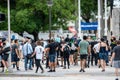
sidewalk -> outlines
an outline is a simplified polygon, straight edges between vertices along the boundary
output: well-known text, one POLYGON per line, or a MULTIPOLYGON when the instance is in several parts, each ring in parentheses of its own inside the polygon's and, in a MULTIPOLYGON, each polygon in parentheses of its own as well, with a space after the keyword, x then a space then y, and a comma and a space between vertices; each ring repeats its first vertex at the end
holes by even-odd
MULTIPOLYGON (((45 72, 43 74, 39 73, 41 72, 39 68, 39 72, 37 73, 35 73, 35 68, 32 69, 34 70, 30 70, 26 71, 25 72, 23 62, 24 61, 20 62, 20 71, 18 71, 15 69, 13 69, 13 73, 7 73, 9 74, 4 73, 0 73, 0 80, 4 80, 4 77, 9 77, 7 78, 16 77, 18 78, 17 80, 19 80, 19 78, 19 77, 23 77, 22 78, 24 80, 23 78, 24 77, 26 77, 26 79, 25 80, 38 80, 39 78, 38 77, 44 78, 41 80, 47 80, 45 79, 50 80, 115 80, 116 76, 115 78, 114 72, 114 68, 112 67, 107 66, 106 69, 106 71, 105 72, 101 72, 101 69, 96 66, 91 66, 90 68, 86 68, 85 71, 87 72, 82 73, 84 72, 79 72, 80 68, 79 66, 71 66, 70 69, 61 69, 64 67, 60 67, 56 68, 56 72, 46 72, 50 69, 45 69, 45 65, 41 65, 44 67, 45 72), (32 79, 33 76, 33 78, 38 78, 38 79, 32 79), (30 77, 32 78, 28 79, 30 77)), ((12 80, 14 79, 10 79, 8 80, 12 80)), ((0 70, 1 72, 1 68, 0 70)), ((6 78, 5 80, 7 80, 6 78)))

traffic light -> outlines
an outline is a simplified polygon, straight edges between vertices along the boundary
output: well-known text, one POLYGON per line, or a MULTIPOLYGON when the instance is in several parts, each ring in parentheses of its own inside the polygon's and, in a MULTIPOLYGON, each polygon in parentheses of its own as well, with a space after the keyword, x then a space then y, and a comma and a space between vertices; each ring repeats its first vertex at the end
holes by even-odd
POLYGON ((5 15, 6 14, 0 13, 0 21, 5 21, 5 15))

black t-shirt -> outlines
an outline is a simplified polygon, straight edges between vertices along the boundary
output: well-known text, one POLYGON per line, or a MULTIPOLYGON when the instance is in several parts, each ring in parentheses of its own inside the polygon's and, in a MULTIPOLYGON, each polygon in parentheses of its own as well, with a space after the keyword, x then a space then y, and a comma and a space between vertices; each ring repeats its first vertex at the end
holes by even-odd
POLYGON ((115 42, 113 42, 109 45, 111 46, 111 50, 113 50, 114 47, 117 46, 115 42))
POLYGON ((56 42, 52 42, 54 43, 50 43, 47 47, 48 48, 50 48, 49 53, 50 54, 56 54, 56 48, 60 45, 56 42))
POLYGON ((12 53, 15 54, 16 54, 15 48, 16 49, 18 49, 18 47, 15 43, 13 46, 12 44, 12 53))
POLYGON ((113 51, 115 54, 114 60, 120 60, 120 46, 115 46, 113 49, 113 51))
POLYGON ((97 42, 95 41, 90 42, 89 43, 91 46, 91 52, 93 55, 94 51, 93 48, 96 43, 97 45, 97 42))

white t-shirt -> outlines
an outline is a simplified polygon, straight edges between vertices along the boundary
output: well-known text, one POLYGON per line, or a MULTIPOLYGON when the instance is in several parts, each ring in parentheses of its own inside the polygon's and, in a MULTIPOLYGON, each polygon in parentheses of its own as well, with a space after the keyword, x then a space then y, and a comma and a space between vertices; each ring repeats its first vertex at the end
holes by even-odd
POLYGON ((41 46, 37 46, 35 47, 36 59, 42 59, 43 55, 44 48, 41 46))
POLYGON ((98 43, 94 45, 93 49, 95 49, 97 53, 98 52, 99 54, 99 43, 98 43))

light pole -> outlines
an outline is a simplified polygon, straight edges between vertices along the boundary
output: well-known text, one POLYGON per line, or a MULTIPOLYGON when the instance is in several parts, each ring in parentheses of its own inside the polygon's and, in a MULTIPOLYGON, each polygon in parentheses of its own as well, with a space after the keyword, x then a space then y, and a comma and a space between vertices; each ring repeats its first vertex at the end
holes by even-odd
MULTIPOLYGON (((7 6, 8 6, 8 41, 9 41, 9 45, 11 43, 11 35, 10 32, 11 30, 10 30, 10 0, 7 0, 7 6)), ((8 59, 9 67, 8 68, 9 69, 9 72, 13 72, 13 70, 11 69, 11 54, 9 54, 9 59, 8 59)), ((11 46, 11 45, 10 45, 11 46)))
POLYGON ((98 31, 98 36, 96 37, 101 38, 101 23, 100 25, 101 21, 101 16, 100 11, 101 9, 100 0, 98 0, 98 17, 97 15, 98 19, 98 28, 97 33, 98 31))
POLYGON ((51 19, 51 8, 53 4, 53 1, 52 0, 48 0, 47 3, 47 4, 49 8, 49 39, 51 39, 51 22, 52 24, 51 19))
POLYGON ((104 31, 104 35, 107 39, 107 30, 108 32, 107 24, 107 0, 104 0, 104 4, 105 12, 105 27, 104 31))
POLYGON ((81 0, 78 0, 78 27, 79 37, 82 39, 81 26, 81 0))

